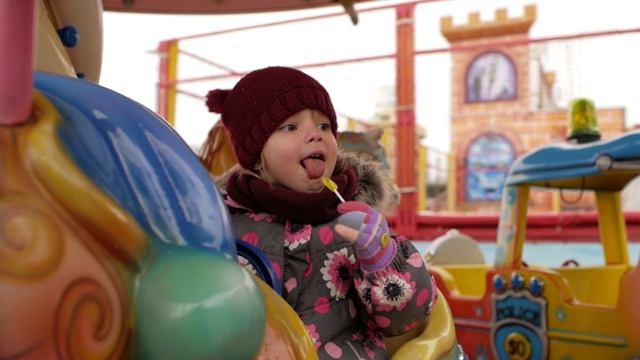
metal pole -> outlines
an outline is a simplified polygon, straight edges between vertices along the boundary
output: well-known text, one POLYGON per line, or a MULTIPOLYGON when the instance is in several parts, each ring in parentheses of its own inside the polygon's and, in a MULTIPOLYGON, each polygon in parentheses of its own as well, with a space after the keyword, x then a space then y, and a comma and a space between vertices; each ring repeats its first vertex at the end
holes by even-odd
POLYGON ((159 68, 160 76, 160 81, 158 85, 158 105, 157 113, 173 126, 175 126, 175 116, 176 104, 177 86, 178 40, 163 41, 159 44, 160 64, 159 68))
POLYGON ((401 195, 396 217, 396 232, 411 238, 417 235, 417 209, 416 166, 416 145, 414 101, 414 11, 415 4, 408 3, 396 6, 397 24, 396 86, 397 98, 396 108, 397 118, 397 160, 396 179, 401 195))

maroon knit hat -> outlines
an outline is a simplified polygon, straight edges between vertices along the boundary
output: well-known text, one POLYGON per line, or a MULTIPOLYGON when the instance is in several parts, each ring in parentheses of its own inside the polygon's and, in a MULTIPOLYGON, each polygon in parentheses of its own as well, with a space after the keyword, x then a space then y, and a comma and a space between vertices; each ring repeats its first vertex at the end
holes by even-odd
POLYGON ((221 114, 221 119, 233 145, 234 153, 240 164, 245 168, 253 168, 258 161, 262 150, 267 140, 283 121, 289 117, 305 109, 317 110, 323 113, 330 121, 333 135, 337 137, 337 127, 336 114, 329 95, 324 87, 313 78, 299 70, 286 67, 268 67, 247 73, 231 90, 216 89, 208 92, 206 104, 210 112, 221 114))

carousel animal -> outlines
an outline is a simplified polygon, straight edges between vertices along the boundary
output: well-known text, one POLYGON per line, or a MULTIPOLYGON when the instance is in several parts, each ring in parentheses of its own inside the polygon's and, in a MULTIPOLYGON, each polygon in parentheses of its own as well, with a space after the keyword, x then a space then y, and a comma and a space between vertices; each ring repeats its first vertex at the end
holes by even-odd
MULTIPOLYGON (((387 184, 393 197, 393 206, 397 205, 400 200, 400 195, 399 190, 392 178, 390 171, 390 167, 386 151, 381 142, 384 130, 380 128, 376 128, 362 132, 346 131, 338 133, 338 144, 341 149, 354 153, 364 160, 376 161, 380 163, 382 169, 386 172, 388 181, 387 184)), ((391 214, 394 211, 390 209, 391 214)))
POLYGON ((223 125, 222 121, 217 121, 210 130, 207 138, 198 153, 201 162, 213 177, 218 177, 238 163, 233 152, 230 140, 223 125))
POLYGON ((385 148, 381 143, 381 140, 384 133, 384 130, 380 128, 376 128, 362 132, 346 131, 340 132, 338 136, 338 146, 344 150, 354 152, 364 160, 374 160, 380 162, 381 166, 384 170, 389 171, 390 168, 385 148))
POLYGON ((117 358, 121 359, 172 358, 209 358, 214 355, 229 359, 236 358, 315 358, 315 348, 299 318, 276 292, 237 264, 235 243, 222 201, 208 173, 193 153, 164 121, 133 101, 90 82, 38 71, 35 77, 33 114, 24 125, 0 127, 0 162, 7 171, 0 178, 0 237, 0 289, 0 338, 13 340, 0 347, 0 358, 117 358), (253 339, 239 347, 225 337, 213 336, 228 331, 253 339), (194 341, 191 332, 168 329, 196 329, 210 334, 206 341, 194 341), (226 292, 225 301, 212 306, 206 301, 226 292), (175 315, 171 308, 189 308, 175 315), (198 276, 212 271, 218 276, 198 276))
POLYGON ((9 69, 20 81, 0 83, 0 169, 0 359, 172 359, 176 358, 273 359, 317 359, 316 348, 298 316, 272 287, 237 264, 235 242, 225 206, 208 172, 175 131, 164 120, 135 101, 92 82, 98 79, 99 59, 81 56, 73 63, 53 24, 67 23, 66 15, 75 15, 82 37, 92 45, 100 41, 91 37, 101 29, 101 0, 81 1, 69 10, 69 1, 19 1, 0 8, 0 36, 18 29, 17 43, 31 43, 32 34, 39 49, 26 46, 9 53, 0 71, 9 69))

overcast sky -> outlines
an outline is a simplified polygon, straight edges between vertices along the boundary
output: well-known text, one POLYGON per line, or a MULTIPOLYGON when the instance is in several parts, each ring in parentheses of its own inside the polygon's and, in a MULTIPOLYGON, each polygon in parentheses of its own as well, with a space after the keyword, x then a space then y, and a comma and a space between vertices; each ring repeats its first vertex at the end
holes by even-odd
MULTIPOLYGON (((180 48, 228 68, 241 72, 272 65, 287 65, 292 66, 390 54, 395 52, 395 13, 391 10, 361 13, 358 26, 352 25, 347 15, 331 18, 180 42, 180 48)), ((134 99, 153 110, 157 110, 158 56, 155 52, 160 41, 222 30, 341 11, 341 6, 322 9, 258 14, 223 16, 148 15, 104 12, 104 55, 100 84, 134 99)), ((635 33, 574 41, 548 43, 546 47, 536 46, 544 68, 557 71, 555 91, 561 107, 566 107, 571 98, 588 97, 594 100, 597 107, 626 107, 628 126, 640 123, 637 88, 640 83, 640 53, 636 50, 640 35, 635 33)), ((422 3, 416 6, 415 41, 416 50, 441 49, 449 46, 440 32, 440 18, 452 15, 456 25, 467 23, 469 12, 480 12, 482 20, 493 20, 496 8, 507 8, 510 17, 522 16, 525 5, 536 3, 537 19, 529 33, 531 38, 538 38, 639 27, 637 20, 640 1, 612 0, 602 2, 541 0, 537 1, 509 0, 451 0, 422 3)), ((371 62, 316 68, 304 70, 326 85, 338 112, 360 119, 368 119, 373 116, 381 89, 395 87, 395 66, 393 60, 371 62)), ((416 56, 416 121, 427 129, 426 145, 449 151, 449 126, 451 85, 450 80, 451 70, 450 53, 416 56)), ((206 111, 202 101, 186 96, 178 96, 176 128, 189 144, 200 145, 217 118, 206 111)), ((223 73, 213 67, 181 56, 178 71, 178 79, 196 78, 223 73)), ((238 78, 190 83, 179 86, 185 91, 203 95, 211 88, 231 88, 238 78)), ((356 5, 356 9, 384 6, 398 1, 378 1, 356 5)))

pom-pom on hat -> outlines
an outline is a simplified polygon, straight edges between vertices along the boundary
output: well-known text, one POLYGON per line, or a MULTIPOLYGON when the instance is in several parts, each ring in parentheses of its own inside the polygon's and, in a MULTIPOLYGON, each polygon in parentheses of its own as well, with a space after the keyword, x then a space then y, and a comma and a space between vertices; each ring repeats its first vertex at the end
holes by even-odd
POLYGON ((316 80, 300 70, 287 67, 269 67, 253 71, 244 76, 231 90, 216 89, 208 92, 206 100, 206 104, 210 112, 219 114, 233 145, 234 153, 240 165, 246 168, 253 168, 258 162, 262 150, 267 140, 283 121, 295 114, 306 109, 317 110, 327 116, 330 122, 333 135, 337 137, 337 127, 336 114, 329 95, 324 87, 316 80))

